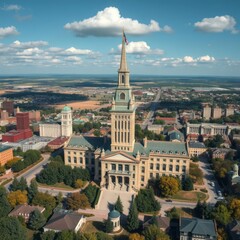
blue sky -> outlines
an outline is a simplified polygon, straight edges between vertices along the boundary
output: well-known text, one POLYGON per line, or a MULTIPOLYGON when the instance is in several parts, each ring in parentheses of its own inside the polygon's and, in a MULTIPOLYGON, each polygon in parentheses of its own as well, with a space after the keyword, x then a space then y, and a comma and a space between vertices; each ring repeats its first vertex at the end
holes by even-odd
POLYGON ((240 76, 240 0, 118 0, 43 0, 39 1, 27 0, 0 0, 0 74, 23 74, 54 73, 65 74, 116 74, 119 66, 119 53, 121 46, 121 33, 123 26, 128 39, 127 54, 129 69, 132 74, 179 75, 199 75, 240 76))

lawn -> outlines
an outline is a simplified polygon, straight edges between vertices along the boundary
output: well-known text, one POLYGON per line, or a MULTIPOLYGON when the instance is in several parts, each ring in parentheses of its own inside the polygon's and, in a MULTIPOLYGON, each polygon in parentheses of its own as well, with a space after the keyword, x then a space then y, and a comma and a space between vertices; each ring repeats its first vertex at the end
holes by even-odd
POLYGON ((87 221, 85 225, 83 226, 82 231, 84 233, 89 233, 103 231, 105 230, 104 224, 103 222, 87 221))
POLYGON ((203 193, 204 192, 190 191, 179 191, 178 193, 172 196, 172 199, 175 200, 189 201, 194 202, 198 202, 196 201, 200 200, 202 201, 207 199, 207 194, 203 193))
POLYGON ((50 185, 39 183, 38 184, 39 187, 43 187, 54 188, 59 188, 67 190, 76 190, 70 186, 66 185, 62 182, 61 183, 57 183, 52 185, 50 185))

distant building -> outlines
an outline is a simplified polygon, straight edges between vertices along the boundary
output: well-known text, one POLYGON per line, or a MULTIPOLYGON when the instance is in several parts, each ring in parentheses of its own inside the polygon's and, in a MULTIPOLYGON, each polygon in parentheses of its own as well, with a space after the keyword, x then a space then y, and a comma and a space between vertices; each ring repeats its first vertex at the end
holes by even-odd
POLYGON ((152 125, 148 125, 147 128, 148 130, 153 132, 157 134, 160 134, 164 129, 165 128, 161 125, 154 124, 152 125))
POLYGON ((6 133, 2 136, 2 141, 5 142, 16 142, 32 137, 33 134, 30 128, 29 127, 29 113, 27 112, 23 112, 21 113, 17 113, 16 117, 17 123, 17 130, 12 130, 6 133))
POLYGON ((4 111, 1 111, 1 120, 8 120, 9 116, 9 114, 6 110, 2 110, 4 111))
POLYGON ((224 125, 225 124, 204 123, 194 124, 187 123, 186 126, 186 134, 193 134, 204 135, 204 134, 209 136, 222 135, 228 135, 230 134, 232 129, 240 129, 240 126, 238 125, 232 125, 228 124, 224 125))
POLYGON ((180 218, 179 220, 179 224, 180 240, 195 240, 199 239, 204 240, 216 240, 217 238, 217 231, 215 222, 213 220, 209 220, 196 218, 180 218))
POLYGON ((23 205, 19 205, 17 206, 10 212, 8 216, 14 217, 18 217, 20 216, 24 218, 24 219, 26 223, 29 219, 31 213, 36 210, 39 210, 40 213, 43 213, 45 209, 45 208, 38 206, 23 205))
POLYGON ((211 117, 211 107, 207 104, 203 106, 203 117, 205 120, 209 120, 211 117))
POLYGON ((2 103, 2 107, 4 111, 5 110, 10 114, 8 115, 13 115, 14 113, 14 105, 13 101, 5 101, 2 103))
POLYGON ((47 146, 48 146, 53 150, 55 150, 60 148, 64 146, 64 144, 68 141, 69 137, 59 137, 55 139, 48 143, 47 146))
POLYGON ((66 106, 62 109, 61 114, 61 122, 59 123, 45 123, 39 124, 39 128, 40 136, 53 137, 59 137, 63 136, 64 137, 68 137, 72 135, 72 111, 70 107, 66 106))
POLYGON ((231 115, 234 115, 234 107, 231 105, 229 105, 225 110, 225 117, 227 117, 231 115))
POLYGON ((5 146, 1 144, 0 147, 0 165, 2 166, 4 165, 9 161, 13 159, 13 151, 12 147, 6 146, 5 146))
POLYGON ((233 165, 233 170, 229 172, 228 173, 228 177, 230 185, 231 186, 235 185, 236 184, 240 183, 239 168, 240 167, 236 164, 233 165))
POLYGON ((217 106, 217 107, 212 108, 212 119, 217 119, 222 117, 222 109, 221 108, 217 106))
POLYGON ((158 228, 164 232, 168 233, 170 229, 170 218, 168 217, 164 217, 157 215, 159 216, 155 216, 155 220, 153 216, 144 216, 143 227, 144 229, 150 225, 155 224, 159 227, 158 228))
POLYGON ((233 155, 235 154, 236 150, 232 149, 224 148, 218 148, 214 149, 215 148, 211 149, 211 155, 212 159, 220 158, 224 160, 226 158, 227 154, 231 153, 233 155))
POLYGON ((86 220, 85 216, 79 214, 74 212, 66 212, 62 211, 64 212, 54 212, 54 213, 43 228, 44 230, 44 232, 49 231, 60 232, 64 230, 70 230, 75 232, 76 234, 86 221, 86 220))
POLYGON ((120 214, 117 210, 113 209, 115 210, 110 211, 108 215, 108 219, 111 221, 113 228, 113 233, 116 232, 120 231, 121 227, 120 222, 120 214))
POLYGON ((184 142, 184 137, 183 132, 182 134, 179 130, 175 129, 174 130, 168 131, 168 140, 172 142, 184 142))
POLYGON ((29 114, 29 118, 30 122, 39 122, 41 119, 40 111, 30 111, 29 114))

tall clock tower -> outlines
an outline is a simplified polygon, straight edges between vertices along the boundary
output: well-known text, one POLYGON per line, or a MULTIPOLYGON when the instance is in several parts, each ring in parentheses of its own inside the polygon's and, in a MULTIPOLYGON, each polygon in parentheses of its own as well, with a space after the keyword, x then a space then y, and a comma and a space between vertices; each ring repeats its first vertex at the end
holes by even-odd
POLYGON ((135 138, 135 112, 136 108, 135 105, 135 101, 129 81, 129 71, 127 65, 126 56, 125 41, 124 32, 122 38, 122 46, 120 67, 118 71, 118 83, 112 103, 112 107, 110 111, 111 113, 111 151, 117 151, 121 150, 129 152, 132 152, 134 148, 135 138))

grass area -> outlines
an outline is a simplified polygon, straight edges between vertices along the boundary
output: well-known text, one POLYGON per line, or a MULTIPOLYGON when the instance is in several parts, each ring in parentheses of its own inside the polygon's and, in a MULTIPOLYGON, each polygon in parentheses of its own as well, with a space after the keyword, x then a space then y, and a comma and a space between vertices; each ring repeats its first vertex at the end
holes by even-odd
POLYGON ((178 193, 172 196, 172 199, 177 200, 187 201, 196 202, 199 200, 201 200, 202 201, 207 199, 207 194, 203 193, 204 192, 190 191, 179 191, 178 193))
MULTIPOLYGON (((179 216, 188 218, 192 218, 193 216, 193 209, 189 208, 176 208, 177 210, 177 214, 178 212, 179 216)), ((168 212, 170 211, 165 211, 168 212)))
POLYGON ((39 183, 38 184, 39 187, 56 188, 59 188, 67 190, 77 190, 73 188, 72 187, 67 185, 62 182, 61 183, 57 183, 52 185, 50 185, 39 183))
POLYGON ((35 231, 31 230, 27 228, 26 227, 27 230, 26 235, 26 239, 28 240, 32 240, 35 233, 35 231))

